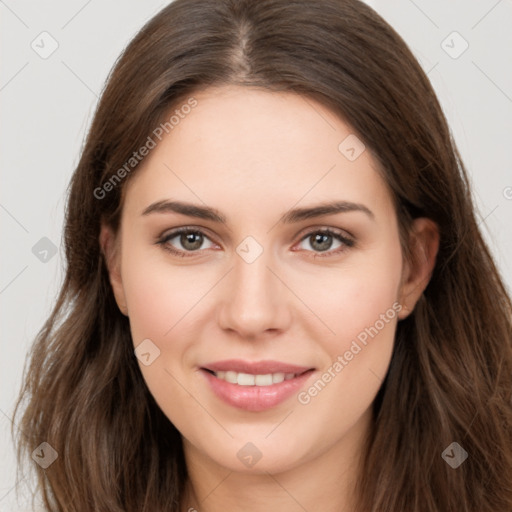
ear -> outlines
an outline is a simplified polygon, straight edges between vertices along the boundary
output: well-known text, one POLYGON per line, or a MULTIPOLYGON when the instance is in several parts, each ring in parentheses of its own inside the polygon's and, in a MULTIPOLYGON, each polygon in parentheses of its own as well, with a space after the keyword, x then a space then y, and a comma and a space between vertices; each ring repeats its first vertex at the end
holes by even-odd
POLYGON ((436 223, 430 219, 426 218, 418 218, 413 221, 409 242, 411 256, 410 260, 405 260, 403 269, 401 285, 399 295, 402 309, 398 316, 399 319, 405 319, 413 310, 428 284, 434 268, 439 247, 440 236, 438 227, 436 223))
POLYGON ((125 295, 121 276, 120 253, 120 236, 116 236, 112 229, 106 225, 102 224, 100 232, 99 240, 101 251, 105 259, 111 285, 116 302, 120 310, 124 315, 128 316, 128 309, 126 303, 125 295))

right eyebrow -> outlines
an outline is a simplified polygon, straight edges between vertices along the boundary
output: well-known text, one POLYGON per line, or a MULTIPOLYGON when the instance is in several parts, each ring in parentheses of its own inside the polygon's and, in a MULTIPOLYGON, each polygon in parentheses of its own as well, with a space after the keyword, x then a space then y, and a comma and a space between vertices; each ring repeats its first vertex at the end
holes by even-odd
POLYGON ((192 217, 204 219, 223 224, 227 224, 226 218, 222 215, 214 208, 196 205, 178 201, 163 200, 154 203, 143 210, 142 215, 148 215, 152 213, 177 213, 192 217))

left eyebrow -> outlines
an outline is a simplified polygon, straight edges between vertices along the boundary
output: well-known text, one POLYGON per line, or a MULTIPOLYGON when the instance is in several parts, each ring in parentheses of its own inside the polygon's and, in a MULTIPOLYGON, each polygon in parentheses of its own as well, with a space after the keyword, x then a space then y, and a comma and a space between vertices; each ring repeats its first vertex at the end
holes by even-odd
MULTIPOLYGON (((282 216, 281 223, 290 224, 317 217, 339 213, 357 211, 365 213, 370 219, 374 220, 376 215, 367 207, 361 204, 345 201, 335 201, 320 204, 312 207, 298 208, 289 211, 282 216)), ((226 217, 214 208, 177 201, 161 200, 150 205, 142 211, 142 215, 148 215, 152 213, 177 213, 192 217, 208 220, 222 224, 227 224, 226 217)))
POLYGON ((375 220, 375 215, 369 208, 364 205, 346 201, 334 201, 321 204, 313 207, 301 208, 297 208, 289 211, 282 217, 281 222, 287 224, 321 216, 347 212, 358 211, 362 212, 369 216, 373 220, 375 220))

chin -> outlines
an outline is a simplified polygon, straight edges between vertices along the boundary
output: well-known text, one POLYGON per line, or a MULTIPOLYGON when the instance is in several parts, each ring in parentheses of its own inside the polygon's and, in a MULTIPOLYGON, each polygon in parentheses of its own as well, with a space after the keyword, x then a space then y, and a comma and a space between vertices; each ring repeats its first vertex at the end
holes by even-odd
POLYGON ((292 446, 285 449, 277 449, 266 441, 262 440, 253 442, 246 440, 241 441, 233 440, 230 446, 226 446, 221 453, 213 453, 209 455, 216 463, 231 471, 240 473, 251 474, 265 474, 267 473, 276 474, 288 471, 301 464, 301 455, 292 446), (234 456, 226 456, 232 452, 234 456))

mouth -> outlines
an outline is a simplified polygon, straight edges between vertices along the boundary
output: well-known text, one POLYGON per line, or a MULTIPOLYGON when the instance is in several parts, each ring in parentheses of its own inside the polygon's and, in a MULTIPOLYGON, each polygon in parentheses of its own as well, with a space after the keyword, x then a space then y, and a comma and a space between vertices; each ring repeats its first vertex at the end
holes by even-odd
POLYGON ((298 393, 315 372, 315 368, 302 367, 273 362, 253 363, 230 362, 211 364, 206 367, 200 367, 200 372, 204 377, 210 390, 216 398, 233 407, 252 412, 260 412, 277 406, 298 393), (235 371, 234 367, 245 371, 235 371), (288 371, 275 371, 277 370, 290 370, 288 371), (228 365, 231 369, 225 369, 228 365))

